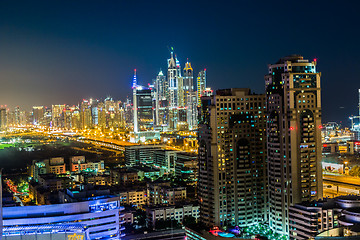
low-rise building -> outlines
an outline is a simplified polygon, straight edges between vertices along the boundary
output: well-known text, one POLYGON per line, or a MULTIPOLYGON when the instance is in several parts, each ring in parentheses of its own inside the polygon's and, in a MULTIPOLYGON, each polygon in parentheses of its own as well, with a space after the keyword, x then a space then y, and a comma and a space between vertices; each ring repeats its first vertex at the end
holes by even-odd
POLYGON ((110 185, 110 176, 108 175, 92 175, 94 176, 87 177, 87 183, 95 185, 101 185, 106 186, 110 185))
POLYGON ((149 183, 147 183, 147 187, 148 203, 150 206, 162 204, 163 205, 173 205, 180 202, 184 201, 186 198, 186 188, 183 187, 171 186, 170 182, 162 181, 163 180, 159 180, 149 183))
POLYGON ((68 233, 74 234, 70 230, 78 229, 75 226, 81 227, 78 232, 74 235, 83 234, 81 239, 110 239, 114 240, 122 237, 121 231, 124 230, 121 226, 119 212, 124 209, 120 206, 118 197, 104 198, 99 198, 92 201, 86 201, 70 203, 38 206, 3 207, 3 222, 5 239, 14 239, 8 237, 21 235, 22 239, 65 239, 55 236, 58 234, 63 234, 69 229, 68 233), (38 235, 40 238, 33 238, 32 235, 38 235))
POLYGON ((54 157, 56 158, 52 158, 45 160, 44 160, 46 168, 46 173, 61 174, 65 174, 66 172, 66 165, 64 162, 64 158, 62 157, 54 157))
POLYGON ((71 179, 67 177, 60 177, 52 173, 48 174, 45 174, 39 175, 38 180, 40 186, 48 190, 49 191, 57 191, 66 188, 70 187, 71 183, 71 179))
POLYGON ((136 189, 138 190, 124 191, 119 193, 120 197, 120 203, 123 205, 129 205, 137 207, 139 207, 147 204, 147 199, 148 201, 147 194, 147 190, 145 189, 136 189))
POLYGON ((73 156, 71 157, 70 158, 70 171, 73 172, 90 171, 98 173, 99 172, 103 172, 105 168, 104 166, 104 162, 103 160, 97 161, 86 161, 85 156, 73 156))
POLYGON ((125 162, 127 166, 134 166, 141 165, 141 164, 149 166, 153 166, 154 160, 154 151, 158 150, 163 148, 165 146, 159 145, 138 145, 134 146, 126 146, 125 149, 125 162))
POLYGON ((198 166, 197 155, 185 152, 178 152, 177 155, 175 166, 175 175, 184 179, 195 181, 197 181, 198 173, 198 166))
POLYGON ((322 201, 311 202, 311 203, 306 202, 292 206, 289 209, 290 240, 303 240, 311 238, 314 238, 324 232, 330 232, 334 229, 341 228, 341 232, 352 232, 352 234, 357 234, 355 230, 360 228, 360 196, 356 195, 350 195, 346 196, 342 196, 331 199, 325 199, 322 201))
POLYGON ((129 168, 119 168, 115 169, 112 169, 110 173, 111 183, 113 185, 127 185, 137 183, 139 180, 139 176, 137 171, 133 169, 129 168))
POLYGON ((156 221, 160 220, 160 219, 165 221, 170 220, 175 220, 181 223, 185 217, 194 217, 197 222, 199 218, 199 206, 191 204, 187 204, 189 205, 175 206, 158 206, 146 207, 147 221, 147 226, 154 229, 155 227, 156 221))

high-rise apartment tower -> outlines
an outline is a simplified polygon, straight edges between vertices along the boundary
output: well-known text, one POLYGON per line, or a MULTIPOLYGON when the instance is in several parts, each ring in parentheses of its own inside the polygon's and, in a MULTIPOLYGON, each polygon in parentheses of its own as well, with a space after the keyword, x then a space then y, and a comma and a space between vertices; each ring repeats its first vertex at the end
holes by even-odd
POLYGON ((320 79, 321 73, 316 71, 316 59, 311 62, 298 55, 292 55, 281 59, 277 63, 268 65, 269 74, 265 76, 266 90, 267 120, 267 148, 269 193, 269 220, 270 228, 279 233, 288 235, 291 225, 289 222, 289 207, 297 203, 316 200, 322 197, 321 141, 321 96, 320 79))
POLYGON ((264 113, 265 101, 265 94, 252 94, 250 89, 225 89, 216 91, 216 95, 208 97, 202 97, 199 122, 199 149, 198 153, 199 167, 198 193, 200 200, 200 216, 203 223, 209 226, 234 226, 247 227, 267 220, 267 202, 266 197, 267 193, 266 160, 266 136, 265 132, 266 118, 264 113))

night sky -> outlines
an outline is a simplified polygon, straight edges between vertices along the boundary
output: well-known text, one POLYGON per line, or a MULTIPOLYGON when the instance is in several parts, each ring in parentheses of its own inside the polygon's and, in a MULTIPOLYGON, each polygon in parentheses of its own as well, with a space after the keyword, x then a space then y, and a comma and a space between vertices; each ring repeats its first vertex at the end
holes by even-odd
POLYGON ((300 54, 309 59, 318 58, 317 70, 322 72, 323 121, 347 121, 348 116, 357 112, 358 97, 357 90, 360 86, 360 22, 358 12, 360 5, 357 1, 241 1, 76 1, 0 1, 0 105, 8 105, 11 109, 16 105, 28 109, 33 105, 76 104, 84 98, 97 98, 102 99, 108 96, 123 100, 130 94, 131 80, 134 68, 138 69, 138 79, 141 84, 149 83, 157 74, 160 68, 165 70, 169 53, 168 47, 173 46, 182 67, 188 57, 196 73, 203 68, 207 68, 208 84, 212 89, 238 87, 249 87, 258 93, 264 93, 264 76, 267 72, 267 64, 276 62, 280 57, 291 54, 300 54))

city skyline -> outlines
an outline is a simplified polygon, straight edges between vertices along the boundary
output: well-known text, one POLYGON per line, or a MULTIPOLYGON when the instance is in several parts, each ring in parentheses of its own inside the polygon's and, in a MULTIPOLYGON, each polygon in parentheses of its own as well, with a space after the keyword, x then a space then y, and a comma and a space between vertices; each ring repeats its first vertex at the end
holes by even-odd
POLYGON ((360 238, 360 93, 359 69, 360 55, 357 10, 360 3, 304 2, 228 1, 122 1, 106 2, 94 1, 30 2, 21 0, 15 3, 0 0, 0 239, 78 239, 88 240, 173 239, 199 240, 229 238, 283 240, 302 240, 335 237, 360 238))
POLYGON ((358 48, 355 47, 358 33, 352 30, 356 26, 355 7, 348 5, 324 4, 320 2, 313 3, 311 10, 305 6, 297 6, 303 17, 295 17, 291 5, 283 5, 277 9, 273 3, 263 3, 259 6, 252 3, 242 3, 231 1, 222 5, 199 1, 195 3, 180 5, 172 11, 167 10, 173 7, 169 3, 159 4, 151 4, 139 1, 135 3, 100 4, 90 3, 83 5, 79 2, 60 5, 49 3, 35 6, 25 2, 19 6, 12 3, 1 3, 0 31, 4 33, 0 39, 0 66, 2 89, 0 96, 0 105, 8 105, 11 109, 17 105, 27 108, 38 105, 67 104, 73 105, 85 98, 104 98, 111 95, 114 99, 125 100, 126 96, 131 97, 131 81, 134 68, 138 69, 138 78, 141 83, 151 82, 156 77, 159 70, 165 70, 170 47, 174 47, 182 68, 189 57, 195 74, 206 67, 209 86, 215 89, 242 87, 248 87, 259 93, 264 93, 263 78, 267 64, 274 62, 281 56, 300 54, 309 59, 317 58, 319 66, 324 73, 322 86, 323 92, 323 120, 328 121, 346 121, 349 115, 357 113, 356 89, 360 87, 357 79, 358 71, 355 66, 359 59, 358 48), (282 27, 275 25, 283 19, 290 19, 282 23, 282 27), (273 13, 268 21, 267 11, 273 13), (279 29, 288 29, 283 35, 279 29), (335 8, 337 15, 330 17, 335 8), (339 80, 343 83, 339 90, 338 86, 339 80), (173 22, 176 27, 168 28, 173 22), (174 16, 174 21, 166 21, 174 16), (303 34, 304 27, 307 34, 303 34))

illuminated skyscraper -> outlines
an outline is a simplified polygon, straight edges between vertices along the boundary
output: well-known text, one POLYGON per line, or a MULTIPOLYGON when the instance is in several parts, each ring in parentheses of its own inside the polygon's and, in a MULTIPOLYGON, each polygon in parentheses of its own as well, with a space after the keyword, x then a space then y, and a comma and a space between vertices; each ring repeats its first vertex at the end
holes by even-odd
POLYGON ((191 130, 197 128, 197 96, 195 92, 194 91, 193 70, 190 62, 186 62, 183 72, 184 84, 183 88, 184 88, 186 114, 186 116, 188 128, 191 130))
POLYGON ((75 106, 71 107, 71 109, 72 114, 71 117, 71 127, 74 129, 81 129, 81 123, 80 110, 78 106, 75 106))
POLYGON ((151 130, 153 127, 153 111, 152 94, 151 89, 140 86, 137 82, 136 72, 136 68, 134 72, 133 83, 133 100, 134 106, 133 104, 134 110, 134 131, 135 133, 146 130, 151 130))
POLYGON ((13 124, 18 125, 20 125, 20 107, 18 106, 16 106, 14 111, 15 115, 14 117, 15 117, 13 124))
POLYGON ((265 76, 266 90, 267 118, 267 146, 269 189, 269 227, 278 233, 288 235, 291 228, 289 221, 289 207, 298 203, 316 200, 323 197, 322 171, 321 164, 321 102, 320 73, 316 71, 316 59, 312 63, 297 54, 280 59, 277 63, 268 65, 269 74, 265 76))
POLYGON ((132 86, 133 92, 133 122, 134 126, 133 127, 134 133, 137 133, 139 131, 138 128, 138 124, 137 107, 137 103, 136 90, 138 86, 137 87, 137 82, 136 69, 134 69, 134 73, 132 86))
POLYGON ((262 94, 252 94, 250 89, 224 89, 218 91, 212 97, 203 97, 200 112, 198 137, 199 145, 198 154, 199 166, 198 195, 200 199, 200 217, 202 222, 208 226, 235 226, 246 227, 260 223, 267 220, 266 138, 265 130, 266 120, 264 109, 266 97, 262 94))
POLYGON ((0 109, 0 131, 2 131, 6 130, 7 124, 7 109, 5 107, 1 106, 0 109))
POLYGON ((197 101, 199 108, 201 104, 201 96, 203 96, 203 94, 206 88, 206 68, 198 73, 197 82, 197 87, 198 103, 197 101))
POLYGON ((81 128, 84 129, 88 129, 92 127, 92 118, 91 105, 89 101, 85 99, 84 98, 80 106, 80 116, 81 128))
POLYGON ((106 113, 105 104, 103 102, 99 102, 98 106, 97 107, 98 126, 101 128, 105 128, 106 126, 106 113))
POLYGON ((166 78, 161 70, 160 71, 158 75, 155 80, 154 84, 155 112, 155 126, 159 126, 167 124, 167 102, 168 104, 167 97, 168 90, 166 78))
POLYGON ((168 122, 169 120, 169 125, 168 123, 169 128, 173 130, 177 128, 178 114, 178 102, 179 104, 178 95, 178 82, 180 77, 179 68, 180 67, 177 60, 172 51, 171 52, 171 56, 169 60, 168 58, 168 69, 167 80, 169 88, 168 99, 169 117, 168 122))
POLYGON ((44 112, 44 106, 34 106, 33 109, 33 124, 36 125, 41 125, 43 124, 44 112))
POLYGON ((72 119, 73 111, 74 107, 70 107, 69 105, 66 105, 64 111, 63 109, 64 121, 64 125, 63 127, 68 130, 72 128, 72 119))
POLYGON ((52 127, 55 127, 60 128, 64 127, 64 116, 63 112, 65 109, 65 105, 52 105, 52 127))

